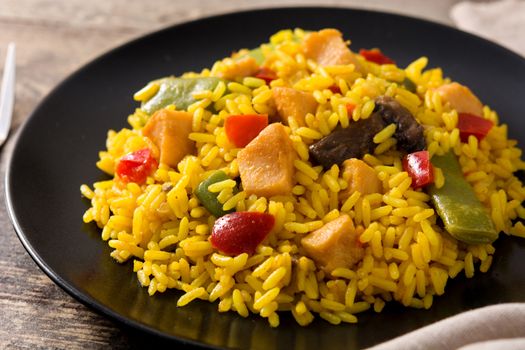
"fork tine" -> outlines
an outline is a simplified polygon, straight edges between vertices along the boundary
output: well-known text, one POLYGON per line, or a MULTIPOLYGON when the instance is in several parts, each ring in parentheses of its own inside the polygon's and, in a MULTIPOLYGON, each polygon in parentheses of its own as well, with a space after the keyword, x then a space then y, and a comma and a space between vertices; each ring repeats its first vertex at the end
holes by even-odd
POLYGON ((2 82, 0 89, 0 146, 4 143, 7 138, 11 124, 15 94, 15 72, 16 68, 15 59, 16 56, 14 43, 9 43, 7 50, 6 59, 4 67, 2 82))

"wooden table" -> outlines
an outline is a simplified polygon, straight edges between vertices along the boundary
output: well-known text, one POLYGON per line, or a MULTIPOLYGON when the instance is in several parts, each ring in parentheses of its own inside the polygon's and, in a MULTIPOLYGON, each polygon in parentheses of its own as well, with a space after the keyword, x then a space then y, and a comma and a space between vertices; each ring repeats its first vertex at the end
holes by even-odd
MULTIPOLYGON (((6 43, 13 41, 17 43, 17 98, 13 123, 13 134, 43 97, 60 81, 73 71, 110 48, 148 32, 176 23, 213 14, 233 11, 237 9, 256 8, 279 5, 314 5, 320 1, 274 1, 258 0, 246 1, 198 0, 179 2, 167 0, 88 0, 1 0, 0 5, 0 63, 4 60, 6 43)), ((35 264, 22 246, 12 227, 5 208, 4 179, 6 159, 13 147, 12 141, 3 146, 0 168, 0 261, 0 348, 65 349, 131 348, 144 347, 151 338, 136 331, 128 329, 92 311, 68 295, 48 278, 35 264)), ((370 8, 395 11, 448 23, 447 11, 454 0, 423 2, 416 0, 373 0, 366 4, 370 8)), ((325 1, 322 5, 357 6, 358 0, 345 1, 325 1)))

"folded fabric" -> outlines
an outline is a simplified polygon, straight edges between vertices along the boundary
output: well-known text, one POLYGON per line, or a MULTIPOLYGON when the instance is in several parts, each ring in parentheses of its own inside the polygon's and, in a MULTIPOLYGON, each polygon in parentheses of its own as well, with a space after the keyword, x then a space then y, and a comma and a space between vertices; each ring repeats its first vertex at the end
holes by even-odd
POLYGON ((457 349, 463 346, 462 350, 469 350, 478 349, 485 345, 482 349, 506 349, 507 343, 510 349, 525 349, 525 303, 510 303, 490 306, 465 312, 419 329, 373 347, 372 350, 386 350, 403 349, 410 350, 457 349), (504 346, 492 340, 505 339, 504 346), (490 347, 494 342, 496 347, 490 347))
POLYGON ((489 39, 525 56, 525 1, 519 0, 503 0, 501 1, 496 1, 476 3, 470 2, 461 2, 453 6, 450 13, 451 18, 459 28, 489 39))
POLYGON ((514 338, 512 339, 503 339, 491 341, 479 342, 470 344, 457 350, 503 350, 501 349, 508 350, 523 350, 525 347, 525 338, 514 338))

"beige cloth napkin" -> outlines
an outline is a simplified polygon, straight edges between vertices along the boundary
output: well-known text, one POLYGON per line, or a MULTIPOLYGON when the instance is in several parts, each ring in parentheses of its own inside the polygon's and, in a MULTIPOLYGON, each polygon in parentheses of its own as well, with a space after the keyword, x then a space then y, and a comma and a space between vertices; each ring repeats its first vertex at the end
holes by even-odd
POLYGON ((450 16, 458 28, 489 39, 518 53, 525 57, 525 1, 521 0, 499 0, 501 1, 478 2, 461 2, 453 6, 450 12, 450 16))
POLYGON ((491 350, 516 349, 525 349, 525 303, 510 303, 490 306, 465 312, 432 324, 376 346, 370 349, 377 350, 392 350, 396 349, 417 350, 432 350, 451 349, 472 350, 476 349, 491 350))

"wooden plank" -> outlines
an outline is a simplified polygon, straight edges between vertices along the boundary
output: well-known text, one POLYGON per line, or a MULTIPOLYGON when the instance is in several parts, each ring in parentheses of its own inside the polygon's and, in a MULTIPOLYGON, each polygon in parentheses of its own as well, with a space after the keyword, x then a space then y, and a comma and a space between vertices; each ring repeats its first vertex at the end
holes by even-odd
POLYGON ((7 23, 0 21, 0 50, 6 47, 9 40, 17 43, 17 75, 16 100, 24 103, 16 103, 13 124, 13 128, 17 127, 29 114, 35 108, 37 103, 47 94, 52 87, 81 65, 87 62, 111 48, 132 38, 140 33, 138 30, 89 30, 89 35, 85 30, 71 27, 58 27, 15 22, 7 23))
MULTIPOLYGON (((126 330, 104 317, 97 314, 69 296, 51 281, 33 262, 18 240, 13 230, 5 209, 0 211, 0 224, 3 229, 0 235, 0 315, 0 348, 53 349, 93 349, 106 347, 110 344, 116 348, 128 348, 130 343, 126 330)), ((6 5, 22 4, 22 6, 14 9, 20 14, 35 13, 23 5, 34 5, 35 1, 7 1, 0 2, 0 63, 3 62, 3 50, 9 41, 15 41, 17 45, 17 77, 15 113, 12 128, 16 129, 28 116, 38 103, 55 85, 80 66, 111 48, 144 32, 144 28, 134 27, 98 27, 94 25, 89 30, 82 26, 35 18, 17 17, 15 13, 6 13, 6 5)), ((0 175, 4 178, 6 154, 13 148, 10 141, 4 148, 0 175)), ((3 180, 0 185, 0 201, 4 202, 4 185, 3 180)), ((36 1, 41 4, 50 2, 36 1)))
MULTIPOLYGON (((112 343, 112 339, 121 339, 120 343, 125 342, 125 338, 120 335, 122 331, 107 319, 93 312, 66 294, 47 277, 33 262, 18 240, 11 226, 4 209, 0 214, 0 224, 4 228, 0 237, 0 297, 0 348, 51 348, 71 349, 94 348, 112 343)), ((5 201, 3 181, 0 186, 1 193, 0 200, 5 201)))

